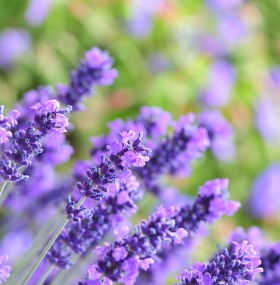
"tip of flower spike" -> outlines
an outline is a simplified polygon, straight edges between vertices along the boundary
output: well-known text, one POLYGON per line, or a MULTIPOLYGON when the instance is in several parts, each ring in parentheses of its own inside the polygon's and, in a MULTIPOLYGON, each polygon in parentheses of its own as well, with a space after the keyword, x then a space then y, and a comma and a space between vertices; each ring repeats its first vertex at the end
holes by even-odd
POLYGON ((226 193, 226 191, 228 188, 229 184, 229 180, 227 179, 213 179, 215 180, 210 180, 208 181, 203 185, 199 187, 199 195, 204 196, 219 195, 226 193))
POLYGON ((135 132, 132 130, 128 131, 124 131, 120 132, 121 138, 122 136, 122 140, 125 144, 126 143, 130 140, 130 141, 133 140, 134 136, 135 138, 135 132))

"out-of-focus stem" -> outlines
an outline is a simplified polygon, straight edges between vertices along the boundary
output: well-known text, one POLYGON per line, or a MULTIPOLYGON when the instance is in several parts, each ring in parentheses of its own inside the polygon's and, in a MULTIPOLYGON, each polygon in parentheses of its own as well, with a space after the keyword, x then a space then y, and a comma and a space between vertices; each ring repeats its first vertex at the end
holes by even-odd
POLYGON ((42 244, 46 244, 50 237, 51 236, 49 236, 53 228, 56 228, 61 222, 61 211, 62 211, 61 207, 59 207, 55 214, 43 225, 37 234, 34 239, 31 247, 25 255, 21 257, 19 261, 15 264, 14 269, 9 280, 9 283, 14 284, 13 281, 16 282, 15 280, 20 280, 29 269, 30 271, 30 265, 35 258, 42 244))
MULTIPOLYGON (((28 273, 25 278, 21 284, 22 285, 26 285, 29 280, 37 269, 47 254, 50 249, 69 221, 68 217, 65 217, 62 223, 56 231, 52 237, 43 250, 38 259, 34 265, 28 273)), ((75 208, 79 208, 83 203, 85 201, 86 197, 82 197, 77 204, 75 208)))
POLYGON ((49 265, 48 266, 48 267, 38 282, 37 285, 43 285, 46 279, 47 279, 53 268, 53 265, 51 264, 49 265))
POLYGON ((6 195, 4 196, 5 195, 2 196, 3 193, 5 189, 7 184, 8 184, 8 181, 5 181, 2 185, 0 189, 0 205, 1 207, 6 197, 6 195))

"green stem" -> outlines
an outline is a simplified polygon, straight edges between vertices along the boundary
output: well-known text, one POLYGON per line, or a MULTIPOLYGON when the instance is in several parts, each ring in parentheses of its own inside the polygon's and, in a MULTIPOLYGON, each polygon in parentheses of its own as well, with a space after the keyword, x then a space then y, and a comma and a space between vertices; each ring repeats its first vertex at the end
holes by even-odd
POLYGON ((46 279, 47 279, 53 268, 53 266, 54 265, 50 264, 43 275, 37 283, 37 285, 43 285, 46 279))
MULTIPOLYGON (((52 237, 43 250, 38 259, 34 265, 26 276, 21 285, 26 285, 29 280, 37 269, 47 254, 50 249, 69 221, 70 220, 66 217, 65 217, 62 223, 56 231, 52 237)), ((83 203, 85 201, 86 197, 82 197, 79 201, 75 207, 75 208, 79 208, 83 203)))
POLYGON ((35 258, 42 244, 46 244, 47 242, 50 238, 49 234, 50 234, 53 228, 57 228, 57 227, 61 222, 62 219, 59 218, 62 209, 59 207, 57 212, 49 219, 49 221, 44 224, 41 228, 33 241, 31 248, 28 249, 27 253, 23 255, 15 265, 8 283, 13 284, 17 281, 14 280, 19 280, 24 277, 26 272, 30 271, 31 266, 29 266, 35 258))
POLYGON ((0 190, 0 205, 2 205, 4 201, 3 197, 1 200, 1 197, 5 189, 8 182, 9 181, 5 181, 2 186, 0 190))

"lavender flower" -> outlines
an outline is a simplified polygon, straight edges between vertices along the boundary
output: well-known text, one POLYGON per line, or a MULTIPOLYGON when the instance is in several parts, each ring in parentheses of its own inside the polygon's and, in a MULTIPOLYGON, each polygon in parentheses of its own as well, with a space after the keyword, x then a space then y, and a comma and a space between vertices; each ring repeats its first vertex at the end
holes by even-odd
POLYGON ((246 241, 240 242, 242 243, 232 242, 228 247, 211 259, 209 263, 201 263, 197 262, 191 269, 186 271, 179 277, 180 285, 191 285, 195 284, 200 285, 225 284, 225 285, 242 284, 249 284, 255 280, 257 274, 264 270, 260 267, 261 261, 259 257, 253 249, 253 246, 246 241))
POLYGON ((72 110, 69 106, 63 109, 59 109, 59 103, 55 100, 50 100, 43 104, 38 103, 31 107, 35 112, 34 119, 27 122, 27 128, 23 129, 24 128, 18 129, 15 125, 11 130, 12 136, 5 144, 5 151, 1 160, 0 161, 0 174, 3 180, 12 181, 17 181, 29 178, 25 175, 22 175, 19 171, 20 167, 25 166, 31 166, 31 158, 43 152, 42 144, 39 141, 47 135, 53 138, 55 138, 62 133, 66 132, 66 128, 68 124, 68 121, 64 114, 72 110))
POLYGON ((139 115, 134 119, 128 119, 124 121, 117 119, 113 121, 108 123, 109 131, 107 135, 96 137, 90 138, 93 145, 91 152, 92 157, 94 161, 99 161, 102 156, 106 150, 107 145, 113 140, 117 137, 120 137, 119 133, 126 130, 133 130, 137 135, 143 132, 143 136, 145 139, 145 144, 150 148, 154 148, 159 140, 167 133, 167 128, 171 125, 172 119, 171 114, 165 111, 158 107, 151 107, 143 106, 140 110, 139 115))
POLYGON ((262 232, 256 227, 252 227, 245 231, 241 228, 237 228, 234 232, 231 233, 230 240, 240 242, 244 239, 248 240, 254 247, 260 257, 262 265, 263 271, 257 279, 257 284, 262 285, 268 284, 273 285, 279 285, 280 279, 280 242, 272 243, 267 243, 264 239, 262 232))
POLYGON ((97 85, 110 85, 118 75, 117 70, 112 68, 113 61, 107 52, 102 51, 97 48, 93 48, 86 52, 84 57, 81 61, 79 67, 71 72, 69 86, 64 85, 60 84, 57 85, 57 91, 59 100, 65 104, 73 106, 74 109, 81 109, 81 102, 84 97, 91 95, 93 88, 97 85))
POLYGON ((21 29, 7 29, 3 31, 2 31, 0 35, 0 68, 2 69, 6 69, 11 68, 16 61, 20 58, 30 49, 31 45, 31 38, 30 36, 25 30, 21 29))
POLYGON ((139 268, 146 270, 155 262, 154 257, 164 244, 180 244, 187 235, 196 232, 200 224, 205 222, 210 223, 225 214, 232 215, 239 206, 239 202, 231 201, 226 200, 228 181, 224 179, 205 182, 207 183, 200 187, 198 197, 192 206, 188 205, 176 208, 167 208, 159 207, 158 211, 151 215, 148 221, 142 221, 135 229, 134 233, 131 235, 124 234, 118 237, 117 241, 111 244, 105 244, 105 246, 96 250, 99 257, 96 265, 93 265, 89 270, 89 280, 96 280, 97 284, 110 284, 109 281, 120 282, 126 285, 134 284, 139 272, 139 268))
POLYGON ((123 221, 123 215, 130 215, 135 212, 137 208, 135 204, 142 196, 142 193, 139 187, 140 186, 135 177, 131 176, 126 179, 126 183, 120 183, 109 185, 110 189, 108 195, 104 198, 102 202, 81 215, 80 211, 76 214, 74 208, 72 214, 75 219, 62 233, 49 252, 47 256, 50 262, 62 268, 66 268, 73 264, 71 257, 74 252, 78 254, 84 253, 95 247, 103 239, 110 229, 119 226, 119 221, 123 221))
POLYGON ((178 175, 183 173, 184 174, 189 172, 190 163, 196 158, 200 157, 201 153, 205 151, 209 145, 209 140, 206 129, 197 127, 194 123, 195 119, 194 114, 190 114, 182 117, 174 125, 174 131, 173 135, 169 136, 165 139, 161 141, 157 147, 153 149, 153 152, 148 165, 136 171, 143 181, 146 189, 156 194, 160 194, 160 187, 158 183, 159 177, 164 174, 178 175))
POLYGON ((13 110, 7 117, 4 117, 3 112, 4 114, 4 106, 2 105, 0 105, 0 145, 9 141, 9 138, 11 138, 13 134, 12 135, 11 129, 17 125, 17 120, 20 114, 17 110, 13 110))
POLYGON ((261 273, 261 278, 258 279, 258 284, 261 285, 269 284, 272 285, 279 285, 280 279, 280 243, 278 242, 276 243, 275 243, 265 247, 262 251, 262 252, 261 256, 262 266, 264 270, 262 274, 261 273))
POLYGON ((143 167, 149 159, 148 155, 150 154, 151 150, 142 145, 142 136, 141 132, 135 140, 135 132, 131 130, 128 132, 125 131, 120 133, 122 140, 121 142, 116 140, 107 146, 107 153, 102 157, 102 161, 98 165, 87 170, 87 176, 83 182, 78 182, 77 184, 80 194, 95 200, 100 200, 103 196, 102 192, 107 192, 107 188, 109 184, 115 183, 117 179, 124 181, 131 173, 129 168, 133 167, 143 167))
POLYGON ((280 183, 280 163, 276 163, 271 165, 259 174, 254 181, 250 193, 248 203, 248 208, 251 215, 258 218, 269 219, 273 219, 278 216, 280 216, 280 212, 279 210, 280 206, 280 202, 278 198, 280 191, 279 187, 280 183))
POLYGON ((244 240, 246 240, 251 244, 253 245, 255 250, 259 253, 262 248, 264 245, 263 233, 262 232, 258 227, 254 226, 246 230, 246 231, 241 227, 236 228, 233 232, 231 232, 229 239, 230 242, 233 241, 240 243, 241 242, 244 240))
POLYGON ((3 255, 1 256, 0 257, 0 284, 1 284, 7 281, 7 280, 10 276, 11 268, 10 266, 3 264, 7 262, 8 258, 8 256, 7 255, 3 255))

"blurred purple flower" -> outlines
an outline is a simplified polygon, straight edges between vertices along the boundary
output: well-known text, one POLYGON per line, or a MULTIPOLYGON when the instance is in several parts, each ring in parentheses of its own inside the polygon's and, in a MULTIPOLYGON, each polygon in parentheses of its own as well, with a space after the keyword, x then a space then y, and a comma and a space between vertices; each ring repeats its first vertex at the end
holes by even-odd
POLYGON ((229 11, 233 10, 239 7, 245 1, 241 0, 206 0, 206 4, 211 8, 216 11, 222 12, 229 11))
POLYGON ((51 8, 52 2, 52 0, 30 0, 26 11, 25 14, 25 21, 29 24, 33 26, 37 26, 43 23, 44 19, 45 20, 49 13, 51 8))
POLYGON ((280 66, 275 66, 275 67, 271 69, 270 74, 271 79, 272 83, 275 86, 273 87, 280 88, 280 66))
POLYGON ((268 95, 260 97, 255 107, 255 122, 258 129, 260 133, 264 139, 270 142, 279 142, 280 138, 280 127, 279 123, 280 119, 280 110, 279 106, 280 102, 280 96, 274 93, 274 94, 270 96, 268 95))
POLYGON ((280 202, 279 198, 280 192, 280 163, 276 163, 271 165, 266 169, 260 173, 253 183, 251 190, 250 197, 248 201, 248 205, 250 213, 255 217, 262 218, 275 218, 276 215, 280 216, 280 202))
POLYGON ((198 120, 199 126, 206 129, 211 142, 210 147, 214 155, 217 159, 221 161, 228 162, 233 160, 235 156, 235 145, 233 139, 233 132, 231 127, 225 119, 219 112, 211 111, 204 111, 199 115, 198 120))
POLYGON ((131 15, 128 21, 127 25, 127 29, 130 34, 136 37, 142 38, 143 37, 147 36, 151 31, 153 18, 156 13, 159 9, 163 2, 163 0, 155 0, 151 1, 147 0, 133 0, 131 5, 131 15))
POLYGON ((216 60, 212 65, 210 69, 210 74, 209 83, 207 87, 202 91, 200 98, 201 102, 208 107, 222 107, 228 104, 229 100, 230 100, 231 94, 232 89, 235 82, 235 72, 234 68, 228 61, 222 60, 216 60))
POLYGON ((25 30, 21 29, 6 29, 0 33, 0 68, 3 69, 7 69, 11 68, 16 61, 21 57, 30 49, 32 40, 30 36, 25 30))
POLYGON ((171 68, 171 63, 167 56, 161 53, 152 53, 148 56, 147 61, 149 68, 153 74, 158 74, 166 71, 171 68))
POLYGON ((1 256, 0 257, 0 284, 2 284, 2 283, 7 281, 7 280, 10 276, 11 267, 7 265, 3 264, 6 263, 9 258, 7 255, 3 255, 1 256))
POLYGON ((236 48, 236 46, 240 45, 240 43, 244 37, 246 32, 245 29, 244 24, 241 19, 239 15, 232 14, 228 15, 224 14, 219 20, 218 31, 218 40, 222 42, 227 50, 232 50, 233 52, 236 48))

